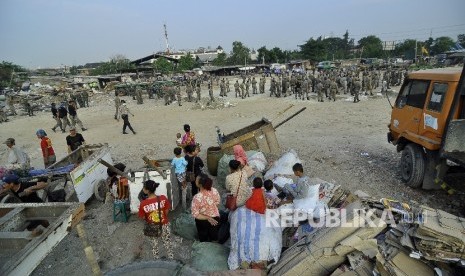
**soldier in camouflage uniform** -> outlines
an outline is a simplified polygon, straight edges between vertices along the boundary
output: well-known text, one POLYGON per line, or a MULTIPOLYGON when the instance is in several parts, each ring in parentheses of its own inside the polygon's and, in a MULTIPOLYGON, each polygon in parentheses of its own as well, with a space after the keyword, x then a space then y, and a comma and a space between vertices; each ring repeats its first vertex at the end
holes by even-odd
POLYGON ((182 102, 181 104, 182 99, 181 94, 181 88, 179 82, 176 86, 176 95, 177 101, 179 106, 182 106, 182 102))
POLYGON ((254 76, 252 79, 252 88, 253 94, 258 94, 257 89, 257 82, 254 76))
POLYGON ((250 78, 248 78, 246 82, 246 95, 249 95, 250 82, 250 78))
POLYGON ((235 96, 237 99, 238 95, 241 97, 240 86, 238 82, 238 81, 237 79, 234 85, 235 92, 235 96))
POLYGON ((318 102, 324 102, 324 98, 323 95, 324 91, 322 90, 324 90, 324 86, 322 81, 321 79, 319 80, 318 81, 316 85, 317 95, 318 102))
POLYGON ((28 100, 29 99, 24 98, 23 101, 23 105, 25 110, 28 114, 28 116, 34 116, 33 111, 33 109, 31 105, 28 100))
MULTIPOLYGON (((213 84, 212 82, 208 82, 208 88, 210 100, 210 104, 212 102, 214 102, 213 88, 213 84)), ((220 85, 220 89, 221 87, 221 86, 223 83, 223 81, 220 85)), ((222 89, 224 90, 224 86, 222 89)))
POLYGON ((260 80, 259 86, 260 94, 264 94, 265 92, 265 86, 266 80, 264 76, 263 75, 260 79, 260 80))
POLYGON ((196 85, 197 85, 196 89, 196 93, 197 99, 196 97, 196 102, 200 102, 201 98, 201 86, 200 81, 198 78, 196 85))
POLYGON ((191 83, 192 82, 188 82, 186 86, 186 91, 188 98, 188 102, 192 102, 193 94, 193 87, 191 83))
POLYGON ((354 103, 356 103, 360 101, 359 98, 359 94, 362 86, 360 81, 358 77, 354 77, 353 80, 354 80, 353 89, 354 99, 354 103))
MULTIPOLYGON (((226 89, 225 85, 226 86, 224 78, 223 78, 220 83, 220 97, 222 97, 226 96, 226 89)), ((210 91, 210 86, 209 89, 210 91)), ((212 88, 211 89, 213 92, 212 88)))
POLYGON ((274 78, 275 77, 272 77, 270 87, 270 97, 275 96, 277 96, 276 91, 276 82, 274 78))
POLYGON ((282 86, 281 78, 282 77, 278 76, 275 83, 276 91, 276 97, 281 97, 282 92, 281 94, 282 86))
POLYGON ((287 74, 284 74, 282 78, 282 87, 281 92, 283 93, 281 93, 283 97, 287 97, 288 91, 288 81, 287 74))
POLYGON ((244 99, 245 97, 245 78, 241 84, 240 83, 241 94, 241 98, 244 99))
POLYGON ((305 77, 302 82, 302 86, 300 91, 300 95, 299 93, 298 98, 303 100, 306 98, 304 98, 305 96, 303 95, 308 95, 308 81, 306 77, 305 77))
POLYGON ((135 95, 137 100, 137 104, 143 104, 142 92, 142 88, 138 85, 136 85, 135 91, 135 95))
POLYGON ((83 90, 82 93, 82 95, 81 95, 84 107, 89 107, 89 95, 87 91, 88 90, 83 90))
POLYGON ((294 94, 296 90, 296 78, 294 74, 292 74, 290 81, 290 93, 294 94))
POLYGON ((334 79, 331 79, 330 84, 330 100, 331 100, 335 101, 336 99, 336 94, 338 91, 337 83, 336 83, 334 79))
POLYGON ((230 91, 230 86, 229 79, 226 79, 225 88, 226 86, 226 93, 229 93, 230 91))

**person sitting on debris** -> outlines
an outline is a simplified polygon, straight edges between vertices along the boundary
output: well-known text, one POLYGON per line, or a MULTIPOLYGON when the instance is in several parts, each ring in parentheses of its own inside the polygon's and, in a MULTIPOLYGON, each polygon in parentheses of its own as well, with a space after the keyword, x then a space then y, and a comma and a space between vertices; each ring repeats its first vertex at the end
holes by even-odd
POLYGON ((263 181, 260 177, 256 177, 253 181, 253 185, 252 194, 250 197, 246 202, 245 207, 257 213, 264 214, 265 214, 266 206, 265 198, 263 188, 263 181))
MULTIPOLYGON (((109 177, 109 189, 115 201, 123 201, 126 203, 130 202, 129 201, 129 190, 128 181, 127 177, 121 176, 119 177, 117 173, 112 170, 108 168, 107 173, 109 177)), ((114 167, 122 172, 124 172, 126 167, 127 166, 122 163, 118 163, 114 165, 114 167)))
POLYGON ((152 252, 155 259, 159 258, 158 244, 160 240, 160 237, 163 242, 169 259, 174 259, 173 249, 171 239, 171 229, 168 217, 168 213, 171 208, 171 203, 165 195, 161 195, 159 196, 155 195, 155 191, 158 187, 160 185, 152 180, 144 181, 143 192, 148 195, 147 199, 141 201, 139 208, 139 217, 144 218, 146 222, 144 229, 144 235, 150 237, 152 242, 152 252), (161 234, 159 228, 161 224, 161 234))
POLYGON ((30 167, 30 159, 28 155, 21 149, 15 145, 15 139, 13 138, 9 138, 3 143, 7 145, 8 149, 8 158, 6 168, 12 170, 18 169, 23 170, 28 170, 30 167))
MULTIPOLYGON (((31 182, 23 183, 19 181, 19 177, 15 175, 11 174, 4 177, 3 182, 4 182, 3 189, 5 190, 9 190, 13 195, 24 203, 43 203, 42 199, 37 195, 37 191, 43 189, 47 187, 47 178, 39 178, 37 182, 31 182)), ((45 228, 49 226, 49 222, 46 220, 31 220, 27 226, 27 230, 34 231, 33 235, 41 234, 43 230, 41 229, 35 229, 40 225, 45 228)))
POLYGON ((281 202, 281 200, 277 195, 273 193, 273 188, 274 186, 272 180, 269 179, 264 181, 265 195, 266 208, 269 209, 274 209, 278 208, 281 202))
POLYGON ((199 190, 199 192, 193 197, 191 209, 192 215, 195 219, 196 226, 200 242, 214 242, 218 241, 218 236, 220 216, 218 206, 220 202, 220 196, 217 190, 212 187, 213 181, 206 174, 202 173, 196 177, 196 184, 199 190))
POLYGON ((294 175, 298 177, 297 182, 294 184, 286 184, 282 189, 284 193, 288 196, 292 196, 293 199, 302 199, 308 197, 308 192, 309 188, 311 185, 308 177, 304 175, 303 167, 301 163, 295 163, 292 168, 294 173, 294 175))

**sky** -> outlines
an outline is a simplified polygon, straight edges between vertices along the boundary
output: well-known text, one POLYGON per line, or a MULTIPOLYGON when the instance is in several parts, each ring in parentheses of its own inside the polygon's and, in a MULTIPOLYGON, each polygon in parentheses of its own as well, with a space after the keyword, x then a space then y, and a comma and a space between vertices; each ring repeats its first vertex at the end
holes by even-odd
POLYGON ((208 46, 215 48, 220 45, 227 51, 231 50, 233 41, 240 41, 249 48, 257 49, 264 45, 269 49, 276 46, 286 50, 295 50, 311 37, 328 36, 341 37, 348 30, 349 36, 357 41, 366 35, 376 35, 384 41, 401 41, 408 38, 425 40, 429 37, 449 36, 456 41, 458 34, 465 33, 465 0, 290 0, 284 1, 240 0, 230 1, 208 0, 186 1, 174 0, 0 0, 0 61, 12 62, 30 69, 50 67, 75 66, 91 62, 108 61, 112 56, 123 55, 132 60, 166 49, 163 28, 163 24, 167 24, 168 40, 172 50, 191 49, 208 46))

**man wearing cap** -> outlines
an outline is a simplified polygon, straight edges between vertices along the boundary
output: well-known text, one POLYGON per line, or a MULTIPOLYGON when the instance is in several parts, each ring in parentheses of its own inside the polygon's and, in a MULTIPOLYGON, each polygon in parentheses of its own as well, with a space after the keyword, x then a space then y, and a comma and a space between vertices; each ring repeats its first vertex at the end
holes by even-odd
POLYGON ((76 128, 75 127, 71 127, 70 130, 70 136, 69 134, 66 138, 66 140, 68 147, 68 153, 70 153, 77 149, 82 145, 85 145, 85 141, 82 135, 81 134, 76 132, 76 128))
POLYGON ((46 132, 42 129, 38 129, 36 133, 37 137, 41 140, 40 144, 43 155, 43 158, 45 169, 56 162, 56 158, 52 144, 51 140, 47 136, 46 132))
POLYGON ((19 181, 19 177, 13 174, 11 174, 4 177, 3 180, 4 183, 3 188, 5 190, 10 190, 13 194, 15 196, 20 199, 24 203, 39 203, 43 202, 39 196, 38 196, 36 191, 43 189, 47 186, 47 178, 41 178, 36 182, 27 182, 23 183, 19 181))
POLYGON ((15 145, 15 139, 13 138, 9 138, 3 143, 7 145, 9 151, 8 156, 6 168, 9 169, 21 169, 26 170, 30 168, 30 159, 28 155, 21 149, 15 145))

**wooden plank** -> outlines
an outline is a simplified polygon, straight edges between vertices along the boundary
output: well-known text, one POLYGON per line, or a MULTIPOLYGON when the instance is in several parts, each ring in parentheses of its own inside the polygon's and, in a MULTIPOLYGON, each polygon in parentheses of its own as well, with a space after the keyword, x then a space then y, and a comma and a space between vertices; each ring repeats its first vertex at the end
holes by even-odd
MULTIPOLYGON (((0 232, 0 239, 23 239, 30 240, 33 238, 30 231, 19 231, 17 232, 0 232)), ((1 244, 1 240, 0 242, 1 244)))

